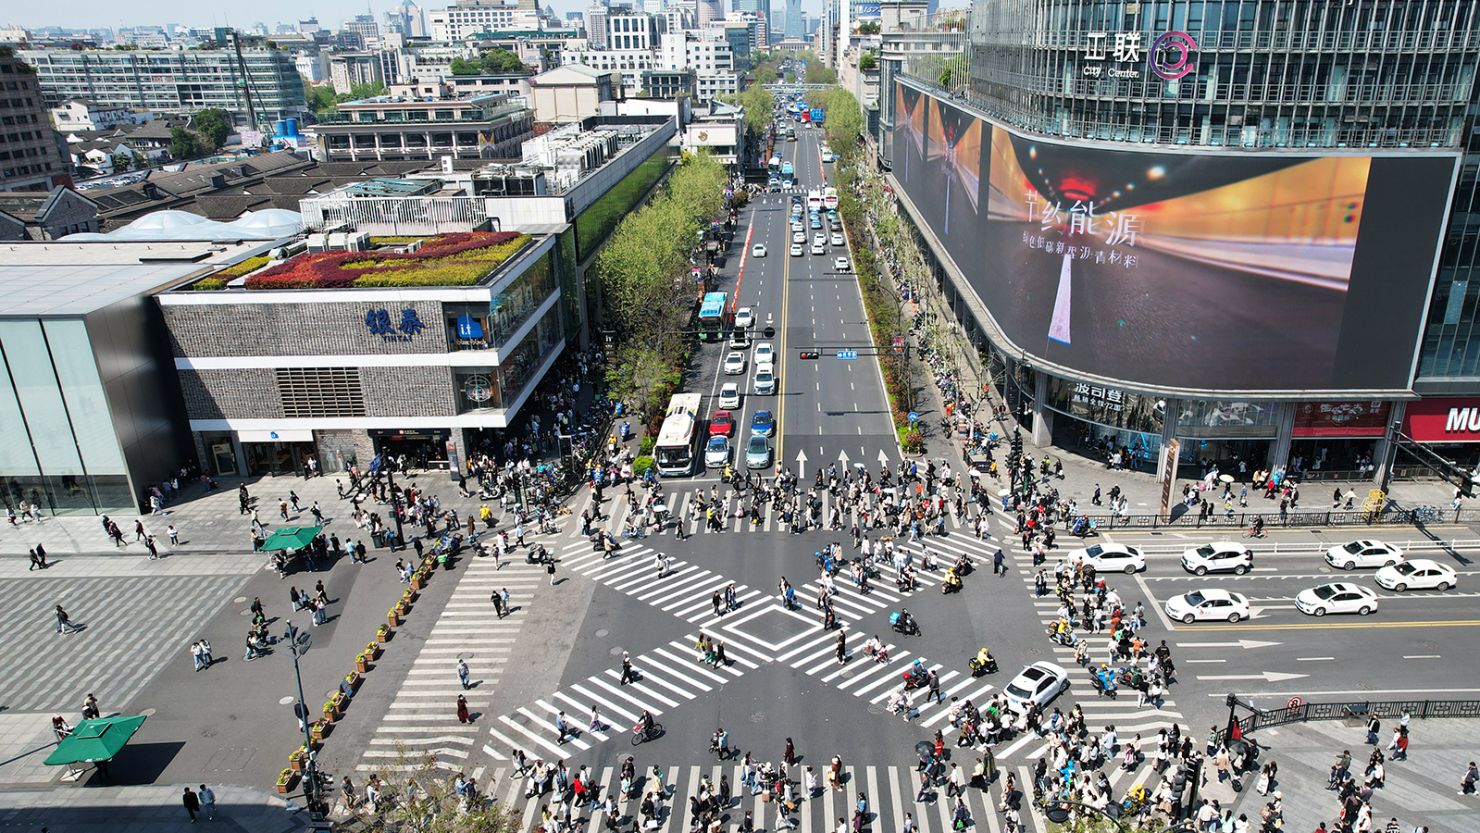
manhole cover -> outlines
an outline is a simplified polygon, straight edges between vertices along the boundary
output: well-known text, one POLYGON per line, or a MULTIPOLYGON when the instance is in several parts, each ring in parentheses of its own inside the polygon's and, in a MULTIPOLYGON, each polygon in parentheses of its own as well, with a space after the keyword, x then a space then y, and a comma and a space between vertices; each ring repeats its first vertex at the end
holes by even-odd
POLYGON ((245 603, 248 599, 244 596, 236 596, 232 601, 236 604, 245 603))
POLYGON ((289 696, 284 696, 278 701, 280 705, 287 705, 293 703, 296 699, 291 695, 289 696))
POLYGON ((619 646, 613 646, 609 651, 610 655, 615 656, 620 656, 624 650, 619 646))
POLYGON ((882 714, 887 711, 887 707, 882 704, 870 704, 868 711, 873 714, 882 714))
POLYGON ((609 630, 604 628, 596 631, 594 635, 598 638, 604 638, 609 635, 609 630))

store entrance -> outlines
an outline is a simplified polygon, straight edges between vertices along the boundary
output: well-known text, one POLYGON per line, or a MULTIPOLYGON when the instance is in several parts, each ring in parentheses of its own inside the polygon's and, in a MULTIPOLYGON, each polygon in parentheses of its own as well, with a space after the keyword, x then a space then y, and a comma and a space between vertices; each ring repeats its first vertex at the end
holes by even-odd
POLYGON ((243 442, 242 446, 246 460, 248 476, 262 476, 288 474, 299 474, 303 471, 305 459, 315 453, 314 442, 243 442))
POLYGON ((1203 439, 1192 437, 1179 437, 1181 445, 1180 464, 1180 476, 1204 478, 1215 467, 1220 474, 1232 475, 1236 481, 1246 482, 1255 471, 1266 468, 1272 439, 1203 439))
POLYGON ((1337 479, 1362 479, 1372 474, 1372 456, 1379 440, 1369 438, 1347 439, 1318 438, 1320 439, 1292 440, 1289 459, 1288 472, 1292 477, 1302 480, 1337 479))
POLYGON ((413 431, 388 431, 372 432, 376 451, 397 458, 404 457, 406 466, 413 469, 448 468, 446 444, 450 438, 450 431, 445 428, 413 431))

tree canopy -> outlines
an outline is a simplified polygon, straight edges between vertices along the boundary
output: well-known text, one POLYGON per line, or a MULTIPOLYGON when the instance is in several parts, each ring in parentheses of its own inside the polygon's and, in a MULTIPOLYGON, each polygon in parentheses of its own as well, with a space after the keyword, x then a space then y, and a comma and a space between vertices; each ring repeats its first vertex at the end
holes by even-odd
POLYGON ((183 126, 171 127, 170 154, 176 159, 191 159, 203 155, 201 142, 194 132, 183 126))
POLYGON ((516 53, 505 48, 494 48, 480 54, 477 58, 470 60, 462 58, 454 58, 451 64, 451 73, 456 76, 469 75, 527 73, 528 69, 516 53))
POLYGON ((231 131, 232 125, 229 115, 223 110, 216 108, 210 108, 196 112, 191 118, 190 126, 208 151, 213 151, 220 148, 224 144, 231 131))

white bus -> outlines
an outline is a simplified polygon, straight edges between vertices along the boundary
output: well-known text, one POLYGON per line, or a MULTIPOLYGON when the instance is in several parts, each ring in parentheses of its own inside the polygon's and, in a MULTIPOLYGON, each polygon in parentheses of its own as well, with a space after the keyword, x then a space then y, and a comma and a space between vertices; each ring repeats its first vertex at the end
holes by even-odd
POLYGON ((823 199, 822 192, 814 189, 808 192, 806 200, 806 207, 809 213, 813 213, 820 212, 823 208, 823 199))
POLYGON ((834 210, 838 208, 839 202, 839 197, 836 187, 828 187, 824 189, 822 198, 823 206, 826 210, 834 210))
POLYGON ((681 394, 672 396, 654 448, 655 464, 659 474, 665 476, 687 476, 693 474, 699 459, 699 451, 702 395, 697 393, 681 394))

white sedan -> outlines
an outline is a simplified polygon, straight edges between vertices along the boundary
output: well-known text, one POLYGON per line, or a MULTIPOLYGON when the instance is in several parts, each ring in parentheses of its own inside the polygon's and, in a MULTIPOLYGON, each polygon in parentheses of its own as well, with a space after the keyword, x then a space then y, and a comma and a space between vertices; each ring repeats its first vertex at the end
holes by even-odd
POLYGON ((727 375, 743 375, 746 371, 746 358, 744 354, 738 351, 731 351, 727 355, 723 363, 723 372, 727 375))
POLYGON ((755 345, 753 352, 754 361, 757 365, 770 364, 774 364, 774 348, 771 342, 760 342, 755 345))
POLYGON ((1172 597, 1165 603, 1165 610, 1169 618, 1189 624, 1199 620, 1227 621, 1235 623, 1250 618, 1250 607, 1247 597, 1241 594, 1218 589, 1204 589, 1172 597))
POLYGON ((792 242, 798 244, 803 244, 806 240, 805 231, 798 230, 792 233, 792 242))
POLYGON ((1247 546, 1236 542, 1215 542, 1184 551, 1181 562, 1184 570, 1199 576, 1205 575, 1210 572, 1232 572, 1238 575, 1243 575, 1253 567, 1253 555, 1247 546))
POLYGON ((1346 544, 1333 546, 1327 552, 1325 559, 1330 565, 1346 570, 1357 568, 1385 567, 1403 561, 1403 552, 1397 547, 1376 540, 1358 540, 1346 544))
POLYGON ((752 308, 748 307, 741 307, 736 312, 734 320, 734 328, 747 330, 754 325, 754 314, 752 308))
POLYGON ((845 257, 836 257, 834 261, 834 267, 837 272, 848 272, 850 268, 849 260, 845 257))
POLYGON ((1060 666, 1044 661, 1040 661, 1028 666, 1004 686, 1003 692, 1011 709, 1018 712, 1025 712, 1034 704, 1042 708, 1060 694, 1068 690, 1070 685, 1067 672, 1060 666))
POLYGON ((1435 589, 1441 591, 1446 591, 1457 584, 1457 573, 1451 567, 1429 559, 1413 559, 1380 568, 1375 575, 1376 583, 1383 588, 1400 592, 1408 590, 1435 589))
POLYGON ((740 395, 737 383, 726 383, 721 388, 718 399, 718 407, 731 410, 740 408, 740 395))
POLYGON ((790 256, 800 256, 804 253, 803 248, 800 244, 794 243, 790 246, 790 256))
POLYGON ((1368 588, 1344 582, 1335 582, 1302 591, 1296 596, 1296 609, 1303 613, 1319 617, 1324 616, 1328 613, 1356 613, 1360 615, 1366 615, 1378 609, 1378 599, 1376 593, 1368 588))
POLYGON ((753 245, 751 253, 753 257, 762 258, 767 255, 767 250, 764 244, 757 243, 753 245))
POLYGON ((838 232, 831 233, 831 245, 836 246, 844 246, 844 239, 842 234, 838 232))
POLYGON ((1139 548, 1115 543, 1094 544, 1087 548, 1074 551, 1070 555, 1070 563, 1083 563, 1094 568, 1098 572, 1123 572, 1127 574, 1133 574, 1145 569, 1146 563, 1144 554, 1139 548))

